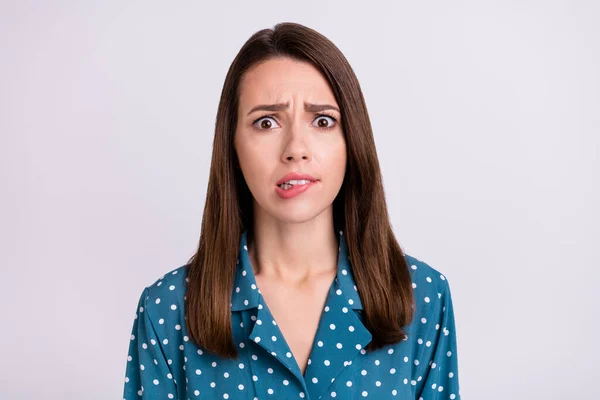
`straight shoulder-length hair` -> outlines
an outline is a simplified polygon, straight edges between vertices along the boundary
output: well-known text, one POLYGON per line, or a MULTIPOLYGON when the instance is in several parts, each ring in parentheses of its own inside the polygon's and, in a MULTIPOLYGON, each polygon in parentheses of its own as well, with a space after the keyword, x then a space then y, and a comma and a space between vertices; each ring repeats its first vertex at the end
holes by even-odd
POLYGON ((340 107, 342 128, 347 145, 347 161, 345 177, 339 192, 333 202, 334 229, 343 230, 348 247, 348 255, 363 307, 363 322, 374 338, 364 350, 371 351, 406 339, 405 327, 413 320, 414 298, 410 274, 404 254, 393 233, 388 213, 372 129, 365 102, 357 77, 343 54, 331 41, 316 31, 297 23, 278 23, 271 29, 263 29, 252 35, 241 48, 229 68, 222 90, 217 112, 210 172, 197 252, 186 263, 186 276, 188 280, 185 305, 185 317, 189 337, 195 344, 220 357, 235 359, 238 355, 233 338, 230 305, 241 234, 248 229, 249 238, 253 231, 253 206, 252 195, 241 173, 233 142, 237 121, 240 82, 247 70, 260 63, 279 56, 310 63, 320 71, 327 80, 340 107))

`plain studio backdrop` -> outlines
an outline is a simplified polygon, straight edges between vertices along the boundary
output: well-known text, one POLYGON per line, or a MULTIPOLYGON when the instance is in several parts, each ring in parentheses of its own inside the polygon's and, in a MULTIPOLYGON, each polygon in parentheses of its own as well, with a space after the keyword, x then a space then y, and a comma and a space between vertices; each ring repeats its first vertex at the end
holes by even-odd
POLYGON ((207 185, 217 104, 227 69, 244 41, 257 30, 285 21, 298 22, 319 31, 333 41, 348 58, 362 85, 372 123, 394 230, 404 250, 448 276, 455 308, 461 393, 464 399, 600 399, 599 293, 600 243, 600 4, 596 1, 474 1, 350 2, 346 1, 250 2, 53 1, 2 1, 0 8, 0 264, 1 268, 0 399, 108 399, 122 396, 127 353, 137 301, 143 289, 166 272, 183 265, 196 249, 207 185))

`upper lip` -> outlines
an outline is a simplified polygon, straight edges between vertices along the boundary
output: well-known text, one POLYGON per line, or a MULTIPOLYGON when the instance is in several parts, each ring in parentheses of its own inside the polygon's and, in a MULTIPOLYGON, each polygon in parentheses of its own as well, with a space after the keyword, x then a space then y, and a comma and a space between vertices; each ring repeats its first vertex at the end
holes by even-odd
POLYGON ((304 180, 317 181, 317 179, 308 174, 297 172, 290 172, 281 178, 277 183, 277 185, 279 185, 285 182, 292 180, 304 180))

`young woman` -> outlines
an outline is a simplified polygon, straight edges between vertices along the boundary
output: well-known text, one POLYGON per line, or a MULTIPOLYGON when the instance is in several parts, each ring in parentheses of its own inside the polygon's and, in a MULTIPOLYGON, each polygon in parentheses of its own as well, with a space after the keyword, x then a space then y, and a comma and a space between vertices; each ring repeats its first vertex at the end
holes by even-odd
POLYGON ((369 116, 357 77, 338 48, 316 31, 295 23, 282 23, 254 34, 244 45, 228 70, 218 107, 209 182, 198 250, 187 264, 170 271, 142 291, 129 345, 124 392, 124 399, 356 399, 460 399, 455 324, 449 282, 439 271, 402 251, 391 229, 369 116))

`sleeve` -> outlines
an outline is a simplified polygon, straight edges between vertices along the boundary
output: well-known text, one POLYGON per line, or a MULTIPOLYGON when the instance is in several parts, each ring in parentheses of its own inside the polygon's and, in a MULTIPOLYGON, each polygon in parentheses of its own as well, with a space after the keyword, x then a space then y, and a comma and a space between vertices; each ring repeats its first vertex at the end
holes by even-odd
POLYGON ((123 400, 140 400, 177 399, 176 385, 161 347, 161 343, 152 323, 151 319, 146 308, 146 301, 148 297, 148 288, 146 287, 140 297, 137 308, 130 338, 126 368, 123 400))
POLYGON ((418 356, 419 363, 413 371, 412 381, 415 385, 415 400, 422 400, 460 400, 457 349, 457 339, 453 307, 450 287, 446 278, 441 274, 441 290, 437 296, 439 300, 430 317, 432 324, 426 336, 429 346, 425 344, 421 345, 422 353, 418 356))

